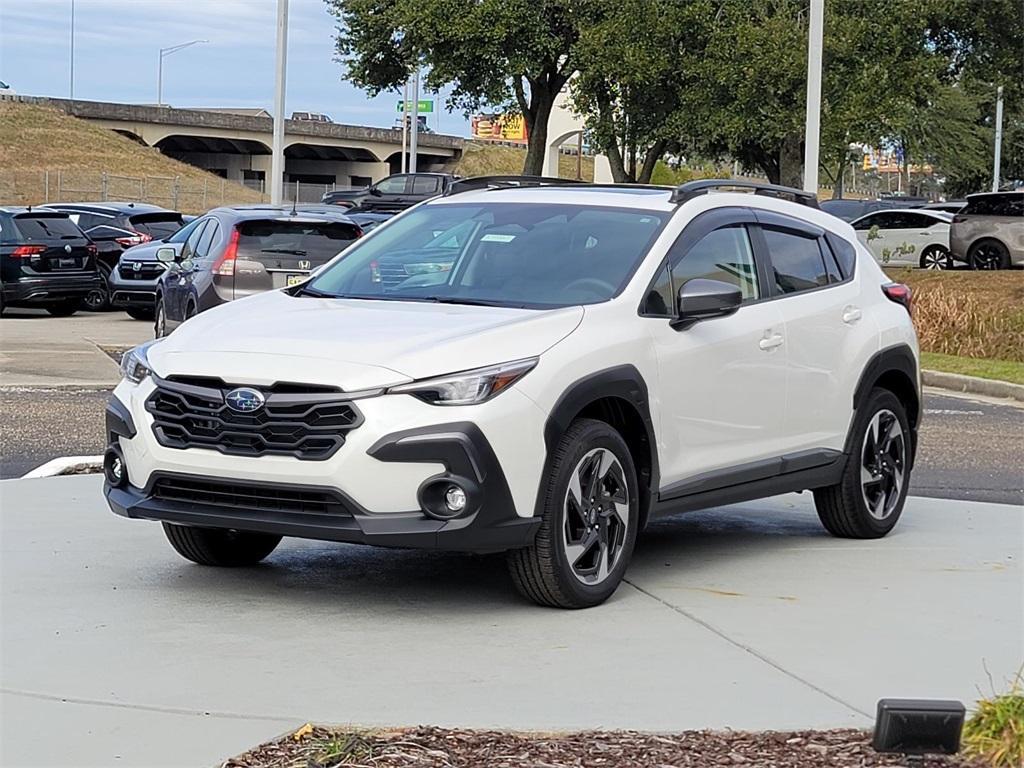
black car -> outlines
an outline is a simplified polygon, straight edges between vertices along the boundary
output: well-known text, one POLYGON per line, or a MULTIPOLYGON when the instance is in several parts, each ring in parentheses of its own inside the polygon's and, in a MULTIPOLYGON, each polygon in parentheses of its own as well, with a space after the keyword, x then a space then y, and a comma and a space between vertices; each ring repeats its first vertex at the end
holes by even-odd
POLYGON ((883 210, 917 208, 924 206, 928 201, 923 198, 893 195, 883 197, 879 199, 834 199, 822 201, 818 206, 823 210, 845 221, 850 222, 867 214, 883 210))
POLYGON ((168 265, 156 287, 155 336, 163 336, 193 315, 232 300, 301 282, 314 270, 331 259, 363 234, 361 228, 347 217, 343 210, 312 212, 261 206, 238 206, 213 209, 195 222, 191 234, 178 249, 168 246, 157 250, 156 257, 168 265))
POLYGON ((181 213, 145 203, 123 202, 98 202, 94 203, 47 203, 46 208, 67 213, 98 247, 98 268, 104 280, 100 289, 90 294, 86 299, 86 308, 96 312, 110 308, 111 291, 108 278, 116 268, 122 252, 131 247, 170 236, 184 225, 185 221, 181 213))
POLYGON ((0 313, 8 306, 26 306, 43 308, 56 316, 72 315, 86 296, 97 288, 101 281, 96 266, 97 249, 67 215, 41 208, 0 207, 0 313))
POLYGON ((349 208, 353 211, 372 212, 399 212, 427 199, 443 194, 458 176, 447 173, 417 173, 413 174, 398 174, 387 177, 368 187, 346 190, 335 190, 325 194, 320 202, 349 208))

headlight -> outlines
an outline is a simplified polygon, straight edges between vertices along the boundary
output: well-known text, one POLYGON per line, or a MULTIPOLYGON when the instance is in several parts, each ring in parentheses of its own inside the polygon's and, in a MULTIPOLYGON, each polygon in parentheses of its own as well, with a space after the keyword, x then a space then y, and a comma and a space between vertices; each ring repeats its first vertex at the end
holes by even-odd
POLYGON ((481 403, 495 396, 506 389, 535 367, 538 361, 536 357, 419 381, 393 387, 388 390, 388 394, 411 394, 426 402, 435 405, 467 405, 481 403))
POLYGON ((144 343, 126 352, 121 358, 120 371, 122 376, 133 383, 137 384, 150 375, 151 371, 148 361, 147 355, 149 348, 163 339, 155 339, 144 343))

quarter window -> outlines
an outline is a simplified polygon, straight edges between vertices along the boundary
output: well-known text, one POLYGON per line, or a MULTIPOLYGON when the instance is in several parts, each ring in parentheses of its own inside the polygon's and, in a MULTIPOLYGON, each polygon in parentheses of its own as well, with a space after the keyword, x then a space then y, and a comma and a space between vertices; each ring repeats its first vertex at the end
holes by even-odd
POLYGON ((815 289, 829 284, 829 279, 817 238, 806 237, 770 228, 764 228, 763 232, 769 249, 773 270, 775 286, 778 293, 786 294, 815 289))

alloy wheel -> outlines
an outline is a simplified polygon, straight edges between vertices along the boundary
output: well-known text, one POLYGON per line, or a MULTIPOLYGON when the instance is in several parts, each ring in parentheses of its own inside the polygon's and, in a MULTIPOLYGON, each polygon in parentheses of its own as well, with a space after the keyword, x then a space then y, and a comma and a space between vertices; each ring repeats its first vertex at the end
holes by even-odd
POLYGON ((573 469, 564 501, 564 519, 562 527, 562 544, 571 570, 576 579, 584 584, 593 586, 602 583, 619 562, 626 542, 629 523, 630 497, 623 469, 619 461, 611 451, 605 448, 597 448, 586 453, 573 469))
POLYGON ((977 247, 974 253, 974 268, 981 270, 995 270, 999 269, 1001 265, 1002 255, 1001 251, 995 246, 986 244, 982 244, 977 247))
POLYGON ((948 268, 948 255, 943 251, 936 249, 925 251, 921 258, 921 266, 927 270, 943 270, 948 268))
POLYGON ((863 499, 870 515, 877 520, 884 520, 894 511, 900 500, 904 482, 906 465, 906 441, 899 419, 891 410, 885 409, 876 412, 868 425, 863 441, 861 473, 861 487, 863 499))

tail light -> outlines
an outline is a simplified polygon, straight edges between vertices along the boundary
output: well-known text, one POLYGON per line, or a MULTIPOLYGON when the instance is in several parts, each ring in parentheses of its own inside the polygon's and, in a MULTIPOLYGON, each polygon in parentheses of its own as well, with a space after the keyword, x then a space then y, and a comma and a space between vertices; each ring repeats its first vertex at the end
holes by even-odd
POLYGON ((16 247, 11 255, 14 257, 18 257, 25 258, 39 255, 47 250, 45 245, 22 245, 16 247))
POLYGON ((962 223, 967 221, 967 217, 960 214, 956 214, 951 220, 951 223, 962 223))
POLYGON ((240 236, 237 228, 232 231, 230 240, 222 255, 216 259, 211 269, 212 274, 226 277, 234 275, 239 239, 240 236))
POLYGON ((124 237, 115 238, 115 241, 121 246, 126 248, 144 244, 152 239, 149 235, 145 235, 137 232, 135 235, 124 237))
POLYGON ((901 305, 910 313, 912 309, 912 294, 911 289, 907 285, 899 283, 886 283, 881 286, 884 293, 888 299, 901 305))

